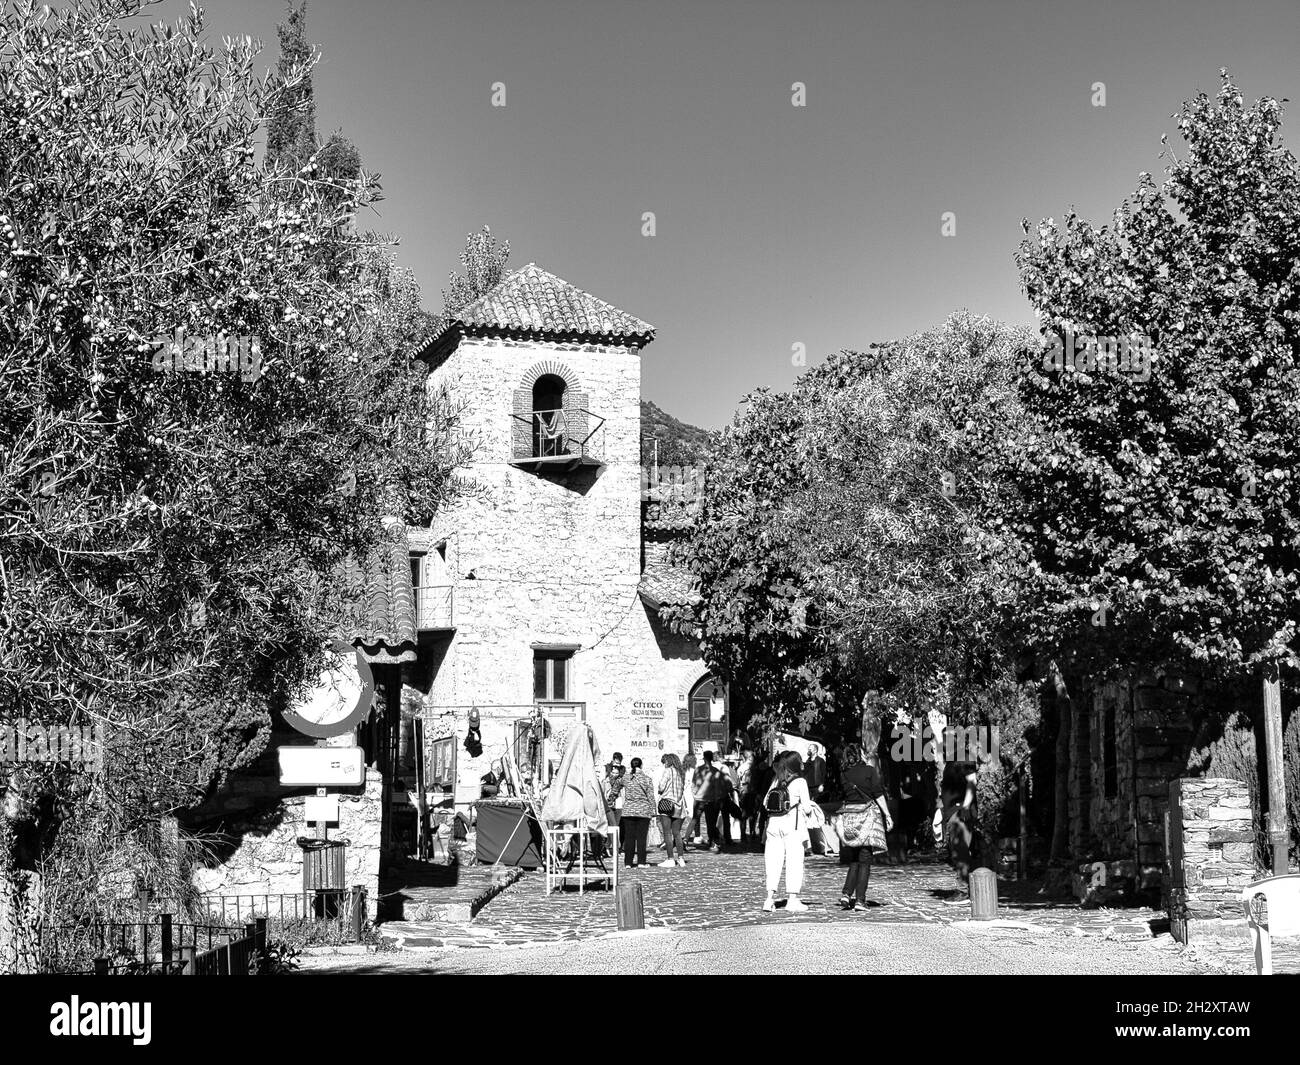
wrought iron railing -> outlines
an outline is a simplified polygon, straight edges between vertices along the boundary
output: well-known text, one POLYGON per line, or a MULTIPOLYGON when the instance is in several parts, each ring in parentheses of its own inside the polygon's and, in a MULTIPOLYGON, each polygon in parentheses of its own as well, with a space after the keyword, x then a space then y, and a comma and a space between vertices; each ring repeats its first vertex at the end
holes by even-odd
POLYGON ((521 425, 521 432, 517 435, 514 450, 514 459, 585 459, 604 460, 604 433, 605 419, 584 408, 538 410, 512 414, 513 418, 521 425))
POLYGON ((449 629, 454 627, 454 588, 450 586, 421 586, 414 589, 415 603, 415 622, 417 630, 426 630, 449 629))

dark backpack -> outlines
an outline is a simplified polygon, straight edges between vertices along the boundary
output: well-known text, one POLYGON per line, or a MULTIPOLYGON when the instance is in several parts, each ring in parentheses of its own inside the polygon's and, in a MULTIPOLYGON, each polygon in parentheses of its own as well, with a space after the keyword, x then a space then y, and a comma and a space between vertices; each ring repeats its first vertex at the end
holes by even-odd
POLYGON ((790 799, 788 787, 784 782, 776 781, 766 794, 764 801, 764 809, 771 816, 780 816, 790 812, 790 799))

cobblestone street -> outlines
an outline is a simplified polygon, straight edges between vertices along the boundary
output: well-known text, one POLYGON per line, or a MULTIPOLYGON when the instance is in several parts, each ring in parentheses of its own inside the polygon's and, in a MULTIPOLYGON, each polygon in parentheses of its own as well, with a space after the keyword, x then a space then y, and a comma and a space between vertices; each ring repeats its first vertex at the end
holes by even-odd
MULTIPOLYGON (((944 972, 1126 974, 1246 974, 1254 971, 1244 932, 1186 946, 1172 940, 1162 913, 1144 908, 1083 910, 1071 899, 1046 899, 1029 885, 1001 882, 998 920, 971 922, 969 903, 948 866, 934 856, 873 870, 868 909, 845 913, 837 906, 845 870, 834 857, 809 857, 803 898, 810 909, 798 915, 760 910, 764 892, 762 853, 755 850, 715 854, 695 849, 686 868, 619 868, 619 876, 643 885, 646 931, 618 933, 614 894, 598 888, 579 895, 575 889, 546 897, 542 872, 529 872, 490 901, 473 921, 386 921, 380 933, 395 949, 344 948, 334 954, 322 948, 303 959, 303 973, 602 972, 613 964, 658 972, 767 972, 789 967, 798 972, 909 973, 944 972)), ((1292 942, 1275 946, 1277 972, 1300 972, 1300 944, 1292 942)))
MULTIPOLYGON (((453 923, 387 922, 380 931, 406 948, 473 947, 599 938, 618 931, 613 893, 597 887, 580 895, 575 888, 545 896, 541 871, 527 874, 485 906, 474 921, 453 923)), ((687 868, 619 867, 619 877, 642 884, 647 927, 683 931, 745 926, 792 920, 780 909, 768 914, 759 909, 764 896, 763 859, 759 850, 714 853, 692 849, 687 868)), ((846 870, 835 857, 813 856, 807 860, 803 899, 810 908, 797 919, 813 923, 953 924, 968 921, 971 907, 947 864, 927 857, 904 865, 874 867, 868 909, 845 913, 837 905, 846 870)), ((1146 940, 1152 937, 1150 922, 1162 916, 1148 909, 1082 910, 1067 900, 1047 901, 1003 883, 999 919, 1006 923, 1028 923, 1065 934, 1146 940)))

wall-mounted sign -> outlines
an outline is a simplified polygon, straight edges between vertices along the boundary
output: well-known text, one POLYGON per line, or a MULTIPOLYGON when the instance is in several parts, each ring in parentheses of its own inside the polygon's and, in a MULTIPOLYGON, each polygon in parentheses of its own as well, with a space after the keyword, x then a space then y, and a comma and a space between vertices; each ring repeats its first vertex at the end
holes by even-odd
POLYGON ((315 738, 324 738, 346 734, 364 720, 369 712, 374 694, 374 677, 370 666, 357 649, 338 639, 327 652, 322 672, 305 697, 285 710, 286 721, 300 732, 315 738))
POLYGON ((359 786, 366 782, 362 749, 358 747, 323 747, 283 746, 277 748, 280 768, 280 784, 287 786, 359 786))

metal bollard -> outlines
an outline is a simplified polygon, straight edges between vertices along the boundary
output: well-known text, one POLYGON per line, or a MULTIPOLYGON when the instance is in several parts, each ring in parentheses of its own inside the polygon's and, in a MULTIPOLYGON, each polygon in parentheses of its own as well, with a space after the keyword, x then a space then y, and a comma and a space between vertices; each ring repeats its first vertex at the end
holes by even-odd
POLYGON ((973 920, 991 920, 996 918, 998 910, 997 877, 995 870, 985 868, 980 868, 971 872, 969 880, 969 893, 973 920))
POLYGON ((619 930, 644 929, 643 893, 641 883, 624 883, 617 884, 616 895, 617 916, 619 930))

